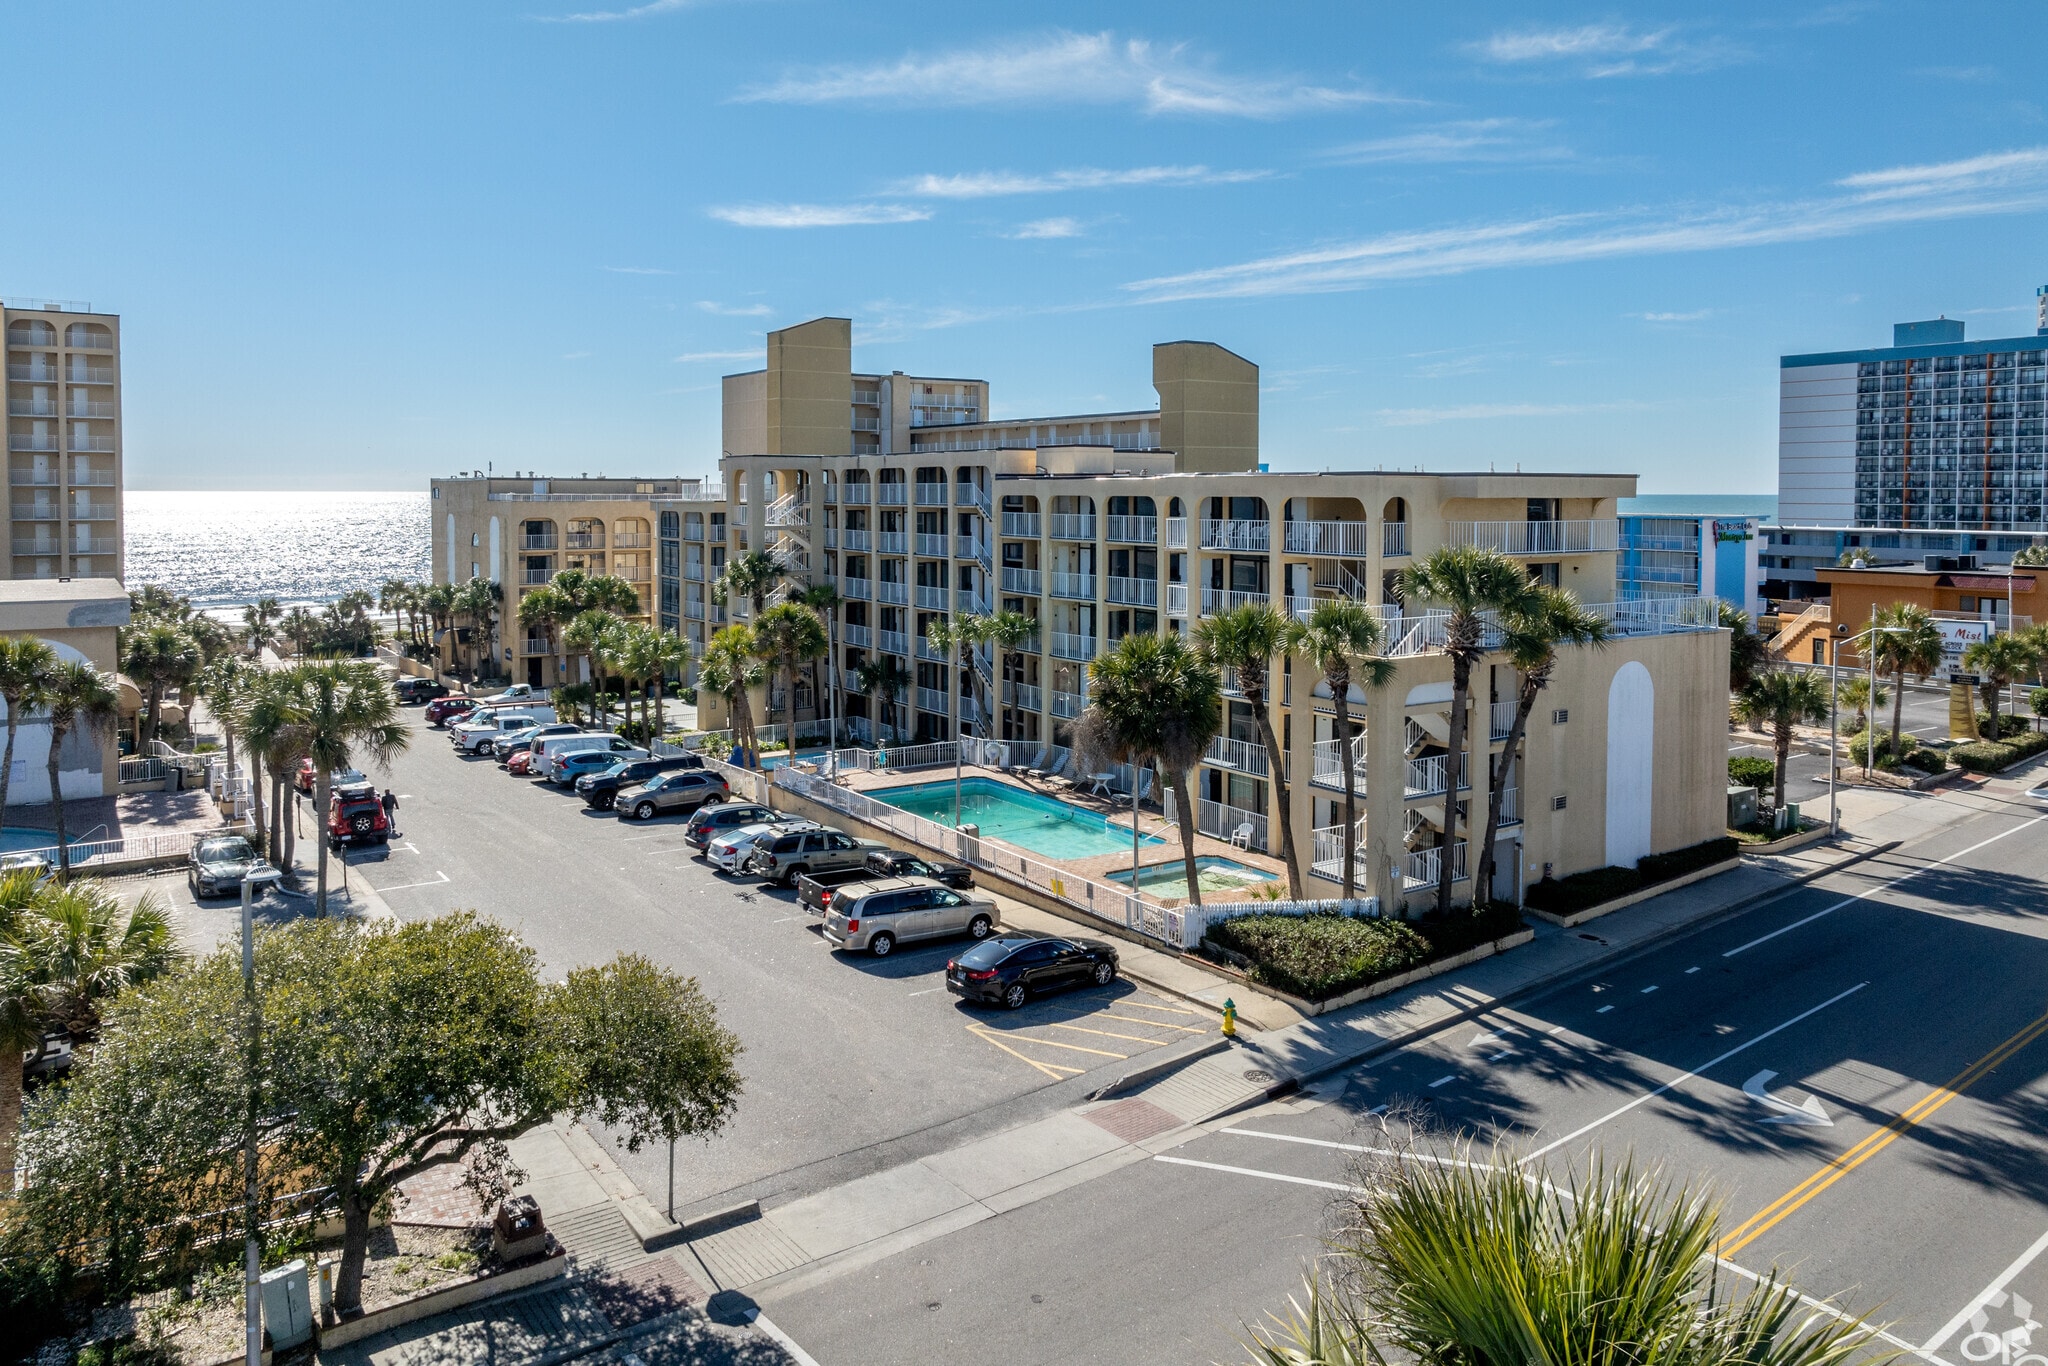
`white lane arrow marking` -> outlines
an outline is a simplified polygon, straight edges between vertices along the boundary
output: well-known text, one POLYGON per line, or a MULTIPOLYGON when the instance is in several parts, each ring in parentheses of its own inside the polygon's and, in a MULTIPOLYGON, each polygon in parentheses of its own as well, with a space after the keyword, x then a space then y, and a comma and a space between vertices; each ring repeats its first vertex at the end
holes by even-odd
POLYGON ((1763 1070, 1752 1076, 1743 1085, 1744 1093, 1774 1110, 1782 1112, 1758 1121, 1767 1124, 1789 1124, 1805 1126, 1832 1126, 1833 1122, 1817 1097, 1809 1095, 1802 1104, 1797 1105, 1769 1094, 1767 1088, 1770 1081, 1778 1075, 1774 1070, 1763 1070))
POLYGON ((1507 1042, 1513 1036, 1519 1035, 1524 1031, 1511 1026, 1504 1026, 1494 1031, 1483 1031, 1475 1035, 1468 1043, 1468 1048, 1475 1048, 1491 1043, 1507 1042))

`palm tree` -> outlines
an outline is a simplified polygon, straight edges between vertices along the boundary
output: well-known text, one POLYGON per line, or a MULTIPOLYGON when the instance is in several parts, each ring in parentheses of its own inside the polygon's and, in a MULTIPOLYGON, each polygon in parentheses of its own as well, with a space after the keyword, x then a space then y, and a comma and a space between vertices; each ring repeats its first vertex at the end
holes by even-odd
POLYGON ((7 800, 20 717, 25 709, 41 705, 40 700, 58 664, 58 656, 51 646, 35 637, 0 637, 0 701, 5 703, 7 713, 4 755, 0 753, 0 809, 4 809, 7 800))
MULTIPOLYGON (((998 611, 986 618, 980 630, 981 640, 1000 651, 1005 663, 1039 632, 1039 624, 1036 619, 1023 613, 1005 609, 998 611)), ((992 695, 984 715, 984 738, 994 738, 993 726, 995 711, 1001 699, 992 695)))
POLYGON ((964 757, 958 743, 961 736, 959 697, 959 672, 968 666, 966 660, 983 630, 981 623, 984 619, 971 612, 957 615, 940 617, 926 626, 925 639, 929 648, 945 658, 948 682, 949 729, 955 744, 955 828, 961 824, 964 757))
POLYGON ((243 609, 243 638, 251 654, 260 655, 263 650, 276 644, 278 637, 276 626, 284 612, 276 597, 260 597, 256 603, 243 609))
POLYGON ((1287 769, 1271 715, 1270 671, 1272 659, 1285 652, 1291 618, 1267 603, 1247 603, 1200 619, 1194 630, 1194 641, 1207 660, 1222 670, 1232 671, 1261 734, 1268 759, 1266 767, 1273 789, 1273 809, 1280 833, 1281 852, 1292 898, 1302 901, 1306 894, 1293 827, 1287 769))
POLYGON ((293 865, 292 850, 286 846, 294 837, 293 826, 284 820, 284 784, 288 768, 297 761, 300 744, 302 714, 293 690, 291 672, 265 672, 253 679, 240 701, 240 724, 249 759, 258 842, 279 868, 289 873, 293 865), (265 836, 263 791, 266 768, 272 793, 268 828, 265 836))
POLYGON ((766 551, 755 550, 741 555, 729 562, 725 570, 713 583, 711 593, 713 602, 723 605, 734 595, 747 599, 751 607, 751 617, 757 620, 764 609, 766 596, 786 573, 785 567, 766 551))
POLYGON ((736 622, 717 631, 708 642, 700 666, 698 687, 728 701, 736 761, 745 767, 759 761, 750 700, 750 690, 760 685, 765 675, 751 626, 736 622))
POLYGON ((789 753, 794 755, 797 749, 796 730, 796 684, 798 673, 806 664, 825 655, 830 647, 827 627, 814 610, 798 601, 784 601, 759 613, 755 619, 755 649, 764 661, 781 670, 784 680, 788 726, 787 737, 789 753))
POLYGON ((1133 775, 1133 888, 1138 860, 1137 773, 1148 762, 1175 789, 1189 903, 1201 905, 1195 847, 1200 803, 1192 776, 1210 743, 1222 728, 1221 678, 1214 665, 1178 634, 1133 633, 1122 638, 1113 650, 1097 658, 1089 668, 1089 700, 1078 727, 1079 749, 1096 759, 1129 764, 1133 775))
MULTIPOLYGON (((1897 757, 1901 743, 1904 683, 1907 672, 1924 681, 1941 665, 1943 655, 1941 638, 1930 611, 1915 604, 1898 603, 1877 610, 1869 643, 1877 671, 1892 676, 1894 684, 1890 753, 1897 757)), ((1866 740, 1866 764, 1875 764, 1866 740)))
POLYGON ((613 616, 602 629, 593 633, 589 642, 594 674, 600 678, 618 678, 626 723, 629 727, 632 721, 632 679, 628 676, 627 667, 632 625, 613 616))
POLYGON ((2048 567, 2048 545, 2036 544, 2022 549, 2013 556, 2011 563, 2014 567, 2048 567))
POLYGON ((112 675, 104 674, 84 662, 59 663, 42 696, 51 729, 48 759, 48 773, 59 862, 59 879, 69 878, 69 855, 64 822, 64 803, 60 786, 60 753, 65 739, 74 732, 103 739, 109 736, 118 717, 118 696, 112 675))
POLYGON ((1730 693, 1740 693, 1758 672, 1768 664, 1770 657, 1767 641, 1754 629, 1750 615, 1724 600, 1718 603, 1718 625, 1730 631, 1730 693))
POLYGON ((1757 730, 1769 728, 1773 733, 1776 769, 1774 787, 1774 807, 1784 807, 1787 763, 1796 725, 1802 722, 1816 722, 1826 717, 1830 698, 1825 685, 1816 674, 1786 670, 1770 670, 1758 675, 1736 699, 1737 716, 1757 730))
POLYGON ((654 630, 649 638, 648 661, 652 666, 651 678, 654 689, 654 724, 650 740, 660 740, 665 733, 665 718, 663 703, 667 679, 671 673, 679 680, 685 678, 693 660, 693 652, 689 641, 676 632, 654 630))
POLYGON ((15 1188, 16 1156, 23 1103, 24 1055, 41 1052, 46 1031, 47 1010, 28 958, 15 937, 13 908, 33 895, 40 877, 34 869, 22 869, 0 878, 0 1197, 11 1197, 15 1188))
POLYGON ((293 683, 306 756, 313 761, 315 818, 323 830, 319 842, 316 913, 326 914, 328 847, 324 824, 330 803, 330 774, 351 767, 359 754, 382 767, 409 745, 409 729, 399 720, 393 695, 372 666, 360 661, 334 661, 309 664, 296 671, 293 683))
POLYGON ((295 606, 285 613, 279 624, 281 632, 293 645, 295 655, 302 659, 307 655, 310 641, 319 633, 319 620, 313 613, 303 606, 295 606))
POLYGON ((176 626, 160 622, 145 626, 129 635, 122 659, 123 670, 145 689, 148 701, 147 739, 154 742, 159 736, 161 704, 167 687, 175 693, 193 681, 202 663, 199 647, 188 632, 176 626))
POLYGON ((474 677, 494 676, 498 661, 495 646, 499 619, 498 607, 503 597, 502 585, 480 574, 469 580, 457 590, 455 604, 457 611, 469 616, 472 626, 472 644, 478 653, 478 661, 474 669, 474 677), (484 672, 486 663, 492 672, 484 672))
POLYGON ((610 611, 594 608, 579 613, 561 632, 562 646, 572 659, 581 654, 588 662, 594 691, 598 680, 599 658, 602 642, 613 629, 623 624, 623 620, 610 611))
POLYGON ((243 656, 226 655, 212 661, 201 673, 197 681, 198 690, 221 729, 224 742, 227 771, 232 781, 237 773, 237 742, 240 729, 240 714, 246 692, 260 672, 260 668, 243 656))
POLYGON ((1536 589, 1523 564, 1505 554, 1472 546, 1445 546, 1402 572, 1402 600, 1432 603, 1448 610, 1444 644, 1452 666, 1452 694, 1448 733, 1447 786, 1444 823, 1439 838, 1437 913, 1444 916, 1450 912, 1454 873, 1458 796, 1466 768, 1466 723, 1472 671, 1484 654, 1487 612, 1525 611, 1536 589))
MULTIPOLYGON (((1331 693, 1335 709, 1333 727, 1343 781, 1342 843, 1343 847, 1342 897, 1349 901, 1356 895, 1357 819, 1356 769, 1349 698, 1355 676, 1370 690, 1385 686, 1394 676, 1395 664, 1379 654, 1386 644, 1382 621, 1363 605, 1348 600, 1326 599, 1317 601, 1306 621, 1290 621, 1285 642, 1286 653, 1311 660, 1322 673, 1331 693)), ((1456 802, 1454 791, 1446 797, 1447 808, 1456 802)))
POLYGON ((840 740, 838 709, 838 674, 837 617, 841 598, 835 586, 829 581, 809 586, 796 595, 796 600, 816 613, 826 628, 825 674, 821 689, 815 662, 812 666, 814 694, 827 699, 828 717, 828 747, 837 750, 840 740))
MULTIPOLYGON (((564 576, 574 573, 579 581, 585 577, 581 571, 562 571, 555 580, 532 589, 520 598, 517 608, 518 621, 529 633, 542 632, 549 637, 552 653, 560 647, 560 631, 580 611, 577 601, 559 582, 564 576)), ((565 666, 559 677, 567 678, 565 666)))
POLYGON ((893 707, 901 698, 912 678, 893 655, 882 654, 869 657, 854 669, 853 678, 856 689, 869 700, 873 711, 874 732, 879 740, 879 729, 883 723, 880 703, 893 707))
POLYGON ((1581 605, 1572 592, 1542 586, 1525 607, 1505 614, 1503 651, 1519 673, 1515 715, 1499 759, 1490 771, 1488 813, 1475 874, 1474 904, 1490 904, 1494 867, 1494 849, 1502 819, 1506 777, 1511 770, 1519 771, 1528 719, 1557 664, 1561 646, 1601 647, 1613 634, 1610 622, 1581 605))
POLYGON ((1854 708, 1854 727, 1857 732, 1867 731, 1870 724, 1869 717, 1871 712, 1888 704, 1890 692, 1881 684, 1876 686, 1874 699, 1870 680, 1862 675, 1841 679, 1836 692, 1836 704, 1854 708))
POLYGON ((434 654, 438 662, 440 654, 439 645, 451 625, 455 607, 456 587, 450 584, 436 583, 425 588, 421 595, 421 606, 428 619, 435 649, 434 654))
POLYGON ((1989 713, 1991 740, 2003 738, 2000 714, 2000 703, 2003 695, 2012 682, 2032 670, 2038 662, 2037 654, 2026 637, 2011 633, 2001 633, 1966 646, 1961 658, 1963 667, 1983 677, 1982 691, 1989 713))

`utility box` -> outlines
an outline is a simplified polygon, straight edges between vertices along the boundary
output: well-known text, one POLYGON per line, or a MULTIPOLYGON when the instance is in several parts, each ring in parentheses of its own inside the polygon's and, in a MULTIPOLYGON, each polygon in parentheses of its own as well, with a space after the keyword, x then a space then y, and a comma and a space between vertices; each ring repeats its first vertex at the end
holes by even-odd
POLYGON ((493 1250, 499 1261, 507 1263, 519 1261, 546 1251, 548 1235, 538 1203, 530 1196, 512 1196, 502 1202, 493 1222, 493 1250))
POLYGON ((1757 819, 1758 795, 1756 789, 1747 785, 1730 785, 1727 789, 1727 827, 1733 829, 1747 827, 1757 819))
POLYGON ((313 1320, 311 1311, 307 1265, 303 1259, 297 1259, 260 1276, 260 1296, 262 1317, 273 1350, 281 1352, 307 1341, 311 1337, 313 1320))

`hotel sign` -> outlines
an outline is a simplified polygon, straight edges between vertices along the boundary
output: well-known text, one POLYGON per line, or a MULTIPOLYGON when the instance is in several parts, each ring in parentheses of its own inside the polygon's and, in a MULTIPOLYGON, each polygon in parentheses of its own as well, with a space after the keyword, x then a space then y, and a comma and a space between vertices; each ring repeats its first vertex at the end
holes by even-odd
POLYGON ((1754 538, 1754 533, 1749 522, 1745 520, 1730 520, 1716 519, 1713 523, 1713 537, 1716 543, 1737 543, 1748 542, 1754 538))
POLYGON ((1987 640, 1990 630, 1990 622, 1983 620, 1936 619, 1935 624, 1942 641, 1944 666, 1952 669, 1958 667, 1964 650, 1971 644, 1987 640))

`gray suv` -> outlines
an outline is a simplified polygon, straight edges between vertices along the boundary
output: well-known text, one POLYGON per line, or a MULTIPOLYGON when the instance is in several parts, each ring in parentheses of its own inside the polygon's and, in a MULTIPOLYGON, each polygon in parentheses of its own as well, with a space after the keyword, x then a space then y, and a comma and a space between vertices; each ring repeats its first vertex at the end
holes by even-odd
POLYGON ((887 956, 899 942, 966 934, 979 941, 993 932, 998 912, 995 903, 922 879, 888 879, 841 888, 826 915, 823 934, 835 948, 887 956))
POLYGON ((704 770, 680 770, 656 775, 640 786, 627 788, 616 794, 613 808, 618 815, 640 820, 651 820, 659 811, 693 811, 702 806, 724 802, 730 796, 726 780, 717 773, 704 770))
POLYGON ((884 850, 886 846, 876 842, 859 840, 836 830, 822 829, 765 837, 756 844, 749 863, 750 871, 770 882, 791 887, 799 875, 863 866, 870 852, 884 850))

